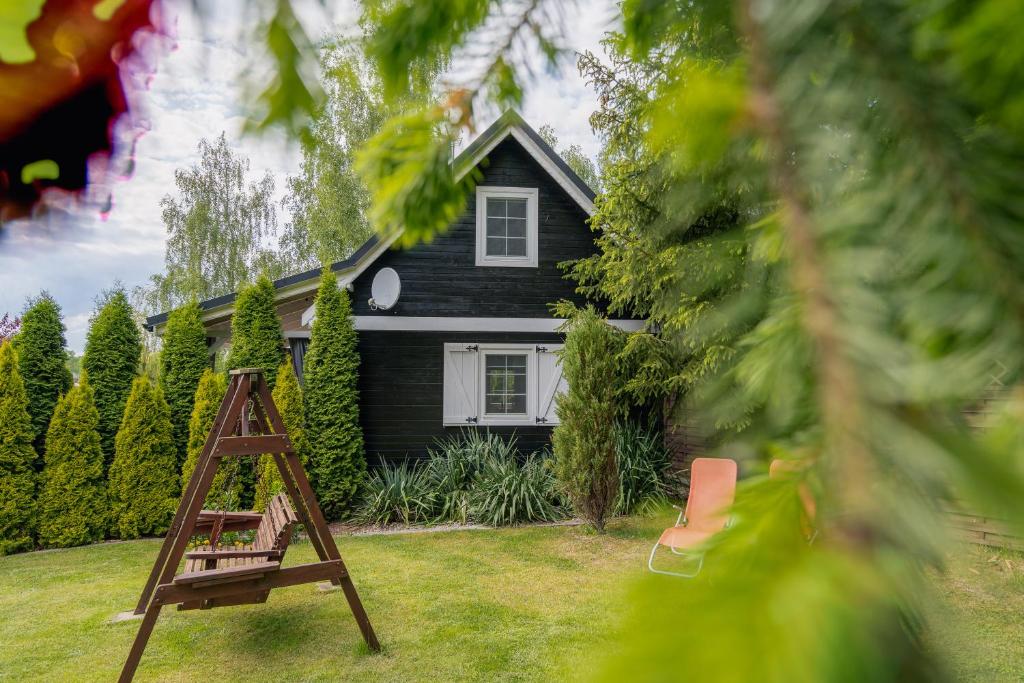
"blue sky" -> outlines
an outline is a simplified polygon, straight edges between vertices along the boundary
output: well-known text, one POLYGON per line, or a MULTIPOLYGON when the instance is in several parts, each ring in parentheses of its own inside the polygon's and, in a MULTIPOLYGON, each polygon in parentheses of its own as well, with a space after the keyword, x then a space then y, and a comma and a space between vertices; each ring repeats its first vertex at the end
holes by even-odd
MULTIPOLYGON (((173 170, 194 163, 199 139, 216 137, 223 130, 236 149, 250 158, 254 178, 268 170, 275 179, 278 197, 284 192, 286 176, 298 170, 300 156, 297 147, 275 132, 260 136, 242 136, 249 83, 259 83, 265 63, 259 47, 246 37, 244 27, 253 21, 243 0, 220 0, 206 3, 202 22, 191 12, 191 2, 169 3, 175 15, 169 17, 173 38, 167 40, 167 51, 160 55, 150 85, 133 108, 133 115, 146 132, 137 140, 132 174, 92 193, 113 198, 109 213, 101 213, 96 204, 67 206, 36 220, 14 222, 0 234, 0 312, 20 313, 27 298, 44 289, 54 295, 64 310, 69 348, 81 353, 95 296, 119 279, 130 289, 162 269, 165 237, 159 204, 165 194, 174 192, 173 170)), ((593 157, 599 147, 586 122, 597 100, 578 74, 572 60, 567 60, 556 73, 538 67, 526 93, 522 114, 535 127, 551 124, 563 145, 578 144, 593 157)), ((613 0, 582 0, 551 4, 562 7, 568 49, 599 51, 598 41, 615 19, 613 0)), ((327 32, 352 32, 359 11, 353 2, 328 3, 327 14, 314 3, 303 17, 305 25, 327 32)), ((468 66, 455 66, 450 77, 457 82, 468 66)), ((481 123, 487 125, 497 112, 484 112, 481 123)), ((538 55, 527 55, 532 63, 541 64, 538 55)))

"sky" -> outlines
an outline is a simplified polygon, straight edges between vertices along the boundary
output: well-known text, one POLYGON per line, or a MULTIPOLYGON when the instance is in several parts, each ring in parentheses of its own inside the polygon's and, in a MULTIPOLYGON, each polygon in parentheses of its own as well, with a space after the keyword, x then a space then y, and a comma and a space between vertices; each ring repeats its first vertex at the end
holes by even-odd
MULTIPOLYGON (((197 162, 199 139, 214 138, 224 131, 235 150, 250 159, 253 179, 269 172, 274 179, 278 198, 284 193, 286 176, 297 173, 301 156, 297 146, 279 132, 242 135, 253 83, 259 84, 266 62, 261 43, 253 40, 245 28, 254 22, 245 0, 200 1, 201 17, 195 14, 189 1, 168 2, 167 35, 150 46, 156 69, 147 85, 130 105, 134 124, 145 132, 136 140, 132 172, 89 191, 93 199, 64 206, 36 219, 13 222, 0 231, 0 315, 21 313, 27 299, 46 289, 56 298, 64 313, 69 348, 81 354, 96 296, 119 281, 130 290, 162 270, 166 235, 160 215, 160 198, 175 191, 174 170, 197 162)), ((557 70, 545 69, 538 54, 524 56, 535 68, 520 111, 533 128, 552 125, 562 147, 577 143, 592 158, 597 156, 598 142, 587 123, 597 101, 569 58, 557 70)), ((550 0, 549 4, 561 12, 565 28, 563 46, 576 51, 600 51, 599 40, 615 19, 615 0, 550 0)), ((353 1, 328 1, 326 11, 313 3, 300 16, 312 37, 353 32, 359 9, 353 1)), ((469 62, 454 65, 450 80, 461 81, 473 68, 469 62)), ((480 131, 500 112, 482 112, 480 131)), ((281 214, 279 224, 283 225, 288 216, 281 214)))

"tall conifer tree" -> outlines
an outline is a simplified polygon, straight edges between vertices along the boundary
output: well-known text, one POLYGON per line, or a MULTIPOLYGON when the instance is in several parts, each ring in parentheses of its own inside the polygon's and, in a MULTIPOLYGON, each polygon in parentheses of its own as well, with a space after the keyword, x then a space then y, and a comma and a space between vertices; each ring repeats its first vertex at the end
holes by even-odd
MULTIPOLYGON (((227 381, 223 374, 207 368, 202 375, 195 395, 193 409, 189 423, 189 436, 187 446, 187 455, 181 474, 181 485, 183 491, 193 474, 201 452, 214 423, 217 413, 227 389, 227 381)), ((237 476, 231 477, 232 472, 237 472, 242 459, 236 458, 223 458, 218 464, 218 469, 206 498, 208 508, 229 509, 239 509, 240 504, 242 483, 237 476), (230 490, 226 490, 230 483, 230 490)))
POLYGON ((228 363, 228 368, 263 368, 269 385, 273 388, 277 369, 282 359, 282 332, 280 320, 277 316, 274 303, 275 290, 272 281, 262 275, 256 282, 241 289, 238 295, 232 320, 232 337, 228 363))
POLYGON ((360 425, 357 384, 359 360, 356 333, 351 315, 351 307, 347 293, 339 288, 334 274, 325 268, 316 301, 316 318, 313 324, 310 346, 305 357, 305 425, 309 448, 311 469, 318 498, 328 518, 336 519, 348 511, 366 467, 363 436, 360 425))
MULTIPOLYGON (((262 368, 270 389, 274 387, 277 369, 283 357, 282 343, 283 339, 280 320, 277 316, 274 301, 275 289, 269 278, 261 275, 256 282, 243 288, 238 295, 232 320, 232 339, 228 362, 228 368, 262 368)), ((253 505, 257 476, 256 468, 249 458, 239 460, 239 476, 242 486, 242 504, 247 507, 253 505)))
POLYGON ((100 415, 99 431, 106 467, 112 461, 114 454, 114 441, 121 422, 125 404, 138 368, 142 349, 141 334, 135 322, 132 308, 122 287, 118 287, 105 295, 97 312, 91 321, 81 366, 88 375, 94 392, 96 408, 100 415))
POLYGON ((179 481, 169 409, 160 389, 154 386, 145 375, 135 378, 125 409, 122 423, 115 440, 115 457, 109 471, 109 490, 112 518, 112 531, 121 538, 136 538, 143 535, 158 534, 166 531, 177 504, 179 481))
POLYGON ((28 398, 28 409, 32 422, 34 447, 37 457, 34 467, 38 472, 42 467, 42 454, 48 425, 59 396, 69 390, 72 384, 71 372, 66 368, 65 327, 62 321, 60 307, 48 292, 42 292, 40 296, 29 301, 28 306, 22 317, 21 330, 14 338, 20 372, 28 398))
POLYGON ((28 396, 18 368, 16 353, 11 343, 3 341, 0 345, 0 556, 32 548, 33 543, 35 479, 34 465, 37 457, 32 445, 33 433, 31 418, 28 411, 28 396))
POLYGON ((109 517, 103 455, 99 431, 100 416, 94 401, 94 393, 86 371, 77 385, 59 399, 47 433, 45 462, 38 505, 39 543, 47 547, 65 547, 81 545, 102 540, 108 527, 109 517))
MULTIPOLYGON (((305 436, 303 398, 302 390, 290 360, 286 360, 280 366, 277 372, 276 383, 272 396, 296 453, 305 466, 307 458, 307 444, 305 436)), ((255 509, 263 510, 269 499, 284 489, 279 470, 273 458, 266 454, 262 458, 256 492, 255 509)))
POLYGON ((171 312, 168 318, 160 358, 160 385, 170 406, 176 450, 179 463, 185 461, 188 448, 190 419, 199 382, 210 363, 206 340, 206 333, 201 320, 199 305, 195 300, 171 312))

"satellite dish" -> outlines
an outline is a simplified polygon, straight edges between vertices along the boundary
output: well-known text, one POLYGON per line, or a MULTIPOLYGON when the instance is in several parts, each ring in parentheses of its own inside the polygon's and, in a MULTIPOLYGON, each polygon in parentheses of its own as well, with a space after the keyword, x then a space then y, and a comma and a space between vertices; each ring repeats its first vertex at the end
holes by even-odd
POLYGON ((398 302, 401 290, 400 278, 395 270, 389 267, 384 267, 376 273, 371 284, 371 296, 369 303, 371 309, 389 310, 398 302))

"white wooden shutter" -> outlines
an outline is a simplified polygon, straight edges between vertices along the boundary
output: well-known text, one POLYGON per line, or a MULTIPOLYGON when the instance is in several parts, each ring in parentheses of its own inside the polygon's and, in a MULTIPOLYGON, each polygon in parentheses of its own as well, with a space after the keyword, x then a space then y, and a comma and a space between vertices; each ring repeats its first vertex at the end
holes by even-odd
POLYGON ((478 420, 478 369, 479 355, 478 346, 473 344, 456 344, 446 343, 444 347, 443 400, 443 424, 447 426, 463 426, 476 424, 478 420))
POLYGON ((537 413, 536 420, 538 424, 558 424, 559 420, 555 409, 558 397, 567 390, 568 385, 563 376, 560 359, 557 353, 564 347, 560 344, 538 345, 536 354, 537 370, 536 376, 537 398, 537 413))

